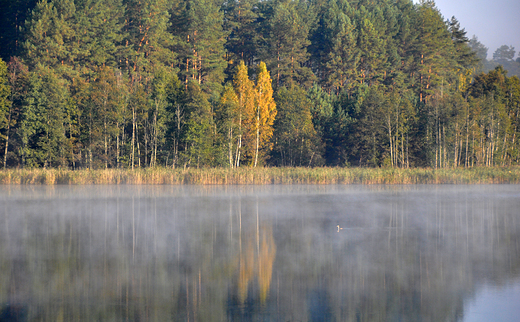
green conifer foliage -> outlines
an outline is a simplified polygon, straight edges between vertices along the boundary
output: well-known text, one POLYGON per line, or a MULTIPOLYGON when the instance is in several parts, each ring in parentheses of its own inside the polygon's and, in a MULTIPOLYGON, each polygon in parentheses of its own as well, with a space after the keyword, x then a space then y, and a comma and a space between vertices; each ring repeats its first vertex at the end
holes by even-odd
POLYGON ((356 45, 357 33, 354 26, 351 22, 350 18, 345 14, 340 12, 337 16, 334 28, 332 32, 333 37, 331 50, 328 54, 325 61, 324 71, 326 76, 325 83, 336 92, 340 93, 343 89, 350 90, 358 82, 357 67, 360 61, 360 52, 356 45))
POLYGON ((316 165, 322 161, 327 165, 391 166, 395 167, 426 166, 436 167, 516 164, 519 160, 519 78, 509 77, 519 70, 513 46, 502 46, 495 52, 493 60, 486 61, 487 50, 475 37, 470 41, 457 19, 445 20, 433 1, 387 0, 266 0, 234 0, 223 2, 204 0, 13 0, 0 3, 0 57, 9 62, 7 76, 0 76, 0 136, 4 166, 32 166, 84 168, 179 166, 194 167, 222 165, 237 167, 245 163, 254 166, 269 164, 316 165), (478 72, 503 65, 483 75, 478 72))
MULTIPOLYGON (((9 83, 7 69, 7 64, 0 58, 0 137, 7 147, 8 143, 9 131, 11 120, 11 108, 12 104, 11 97, 11 89, 9 83)), ((6 152, 4 149, 4 157, 6 152)), ((4 162, 4 168, 5 166, 5 160, 4 162)))
POLYGON ((73 0, 55 0, 51 1, 39 1, 32 13, 31 19, 25 24, 26 38, 24 44, 26 61, 33 69, 38 64, 59 70, 64 74, 70 74, 70 69, 75 59, 75 53, 72 49, 76 39, 75 24, 75 20, 76 8, 73 0))
POLYGON ((224 45, 226 38, 226 33, 223 29, 223 14, 220 10, 220 5, 213 0, 179 0, 175 7, 182 11, 176 13, 173 18, 173 26, 177 26, 171 30, 175 34, 182 78, 187 85, 189 80, 195 80, 207 91, 220 92, 222 84, 224 80, 224 71, 228 65, 225 59, 224 45))
POLYGON ((452 63, 453 44, 447 27, 433 1, 424 1, 417 7, 418 13, 416 24, 418 38, 415 46, 414 61, 414 75, 417 79, 418 92, 420 101, 426 101, 434 94, 436 89, 439 89, 439 94, 442 98, 444 91, 448 91, 453 84, 448 81, 454 70, 452 63))
POLYGON ((7 69, 7 65, 4 61, 0 59, 0 130, 6 127, 8 122, 7 118, 8 112, 10 108, 11 103, 10 98, 11 94, 11 90, 9 84, 7 69))
POLYGON ((122 29, 123 25, 123 8, 121 0, 82 0, 76 2, 75 26, 76 34, 72 49, 76 54, 74 64, 75 68, 81 67, 90 69, 93 73, 98 67, 107 66, 115 67, 122 64, 121 49, 121 44, 123 37, 122 29))
POLYGON ((5 145, 0 153, 3 152, 3 165, 5 169, 8 166, 19 166, 19 158, 17 154, 20 147, 19 133, 20 125, 20 114, 26 98, 29 87, 29 77, 30 73, 26 65, 23 64, 20 59, 16 57, 12 57, 7 67, 6 75, 10 92, 7 104, 9 108, 6 110, 4 127, 2 134, 5 135, 5 145))
POLYGON ((249 66, 253 64, 255 58, 258 54, 259 28, 259 11, 258 6, 261 4, 256 0, 234 0, 225 2, 223 7, 224 13, 224 29, 229 36, 225 44, 228 55, 228 60, 231 64, 236 65, 242 60, 249 66))
POLYGON ((265 25, 267 46, 264 47, 260 57, 265 61, 272 73, 274 83, 276 86, 298 84, 309 87, 314 80, 314 76, 306 63, 310 55, 307 53, 307 48, 310 44, 308 38, 310 27, 314 19, 314 15, 309 15, 308 6, 304 1, 278 1, 274 3, 273 13, 269 20, 266 20, 267 25, 265 25))
POLYGON ((67 106, 69 103, 69 98, 64 81, 57 76, 50 68, 39 65, 37 65, 35 71, 31 74, 30 83, 30 88, 22 111, 20 129, 20 133, 22 140, 22 146, 21 150, 22 158, 22 165, 30 167, 68 167, 70 159, 70 146, 70 142, 66 136, 66 128, 69 122, 67 111, 67 106))
POLYGON ((312 101, 307 97, 307 93, 299 87, 295 85, 289 89, 283 87, 278 91, 275 98, 278 109, 277 117, 274 124, 273 142, 274 146, 270 163, 279 166, 311 166, 320 165, 322 161, 321 154, 321 142, 314 128, 311 115, 312 101))
POLYGON ((211 106, 207 99, 207 95, 202 91, 197 81, 190 81, 188 85, 186 102, 189 115, 185 137, 186 148, 184 152, 184 167, 194 166, 198 168, 204 166, 214 166, 216 161, 214 147, 213 143, 215 139, 214 124, 211 106))
POLYGON ((366 83, 371 84, 383 80, 383 74, 386 70, 387 55, 386 54, 386 42, 384 38, 386 30, 384 29, 378 30, 372 21, 382 20, 382 14, 379 10, 374 13, 372 18, 370 14, 362 7, 359 13, 357 29, 357 43, 356 45, 359 52, 359 59, 357 75, 361 84, 366 83))
POLYGON ((173 36, 168 30, 170 23, 170 1, 166 0, 126 0, 125 25, 122 29, 126 32, 124 41, 124 66, 130 71, 132 78, 141 82, 146 82, 153 78, 154 69, 162 65, 166 66, 173 67, 175 60, 175 54, 172 50, 173 44, 173 36))

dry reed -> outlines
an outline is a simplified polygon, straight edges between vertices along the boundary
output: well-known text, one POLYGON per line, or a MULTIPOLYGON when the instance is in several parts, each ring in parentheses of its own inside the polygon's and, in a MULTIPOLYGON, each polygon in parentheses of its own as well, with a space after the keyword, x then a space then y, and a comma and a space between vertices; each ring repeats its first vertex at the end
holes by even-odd
POLYGON ((244 185, 255 184, 259 185, 274 184, 492 184, 503 183, 516 184, 520 183, 520 166, 512 167, 485 167, 440 169, 422 168, 409 169, 387 168, 297 168, 245 168, 231 169, 227 168, 179 169, 155 168, 130 170, 124 169, 84 170, 50 169, 16 169, 0 170, 0 184, 45 184, 49 185, 60 184, 78 185, 97 184, 131 184, 135 185, 148 184, 166 184, 179 185, 183 184, 206 185, 233 185, 240 184, 244 185))

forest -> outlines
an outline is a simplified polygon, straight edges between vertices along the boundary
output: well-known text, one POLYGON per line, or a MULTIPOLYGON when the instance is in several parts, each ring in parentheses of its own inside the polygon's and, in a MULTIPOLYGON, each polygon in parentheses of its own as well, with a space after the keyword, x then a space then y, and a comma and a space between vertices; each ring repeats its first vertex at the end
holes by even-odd
POLYGON ((487 48, 474 36, 470 39, 455 17, 446 19, 432 1, 389 0, 13 0, 0 3, 0 158, 3 168, 50 168, 73 169, 135 168, 282 167, 354 166, 359 167, 441 168, 516 165, 520 160, 519 127, 520 98, 519 61, 512 46, 502 46, 487 60, 487 48))

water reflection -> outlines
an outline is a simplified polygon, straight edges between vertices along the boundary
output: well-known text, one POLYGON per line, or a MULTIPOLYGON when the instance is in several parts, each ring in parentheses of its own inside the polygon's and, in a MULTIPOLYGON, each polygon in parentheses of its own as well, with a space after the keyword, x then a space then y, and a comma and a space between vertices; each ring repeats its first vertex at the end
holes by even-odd
POLYGON ((188 321, 257 320, 293 321, 365 321, 420 320, 447 321, 464 320, 466 303, 477 295, 482 285, 507 285, 520 277, 519 218, 520 194, 516 186, 266 186, 188 187, 174 186, 0 187, 0 320, 15 318, 26 321, 108 320, 151 321, 180 320, 188 321))

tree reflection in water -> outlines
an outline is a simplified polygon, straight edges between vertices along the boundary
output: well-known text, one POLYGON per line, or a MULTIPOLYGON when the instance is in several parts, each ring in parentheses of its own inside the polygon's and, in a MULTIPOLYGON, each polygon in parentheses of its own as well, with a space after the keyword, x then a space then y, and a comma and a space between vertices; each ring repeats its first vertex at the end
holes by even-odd
POLYGON ((518 278, 520 272, 519 217, 520 196, 515 186, 385 186, 368 187, 310 186, 184 187, 175 186, 6 187, 0 190, 0 320, 124 320, 182 321, 243 320, 315 321, 464 320, 464 302, 472 297, 482 283, 507 284, 518 278))

